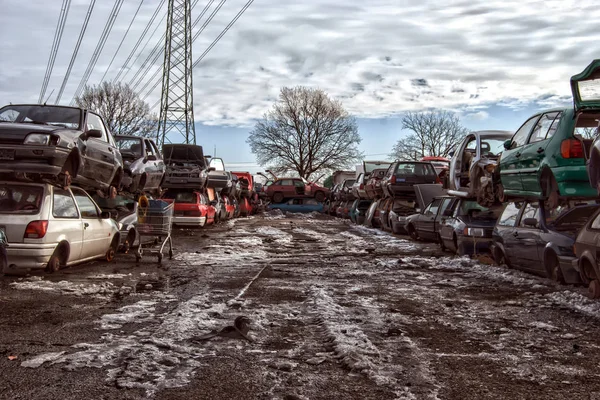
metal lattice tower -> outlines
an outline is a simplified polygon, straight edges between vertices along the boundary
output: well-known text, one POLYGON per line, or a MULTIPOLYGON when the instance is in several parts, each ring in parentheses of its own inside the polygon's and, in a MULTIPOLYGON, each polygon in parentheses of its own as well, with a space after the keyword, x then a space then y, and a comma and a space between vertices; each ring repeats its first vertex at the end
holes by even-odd
POLYGON ((169 0, 168 9, 162 87, 162 92, 160 114, 157 136, 158 141, 162 146, 166 142, 178 142, 182 139, 185 144, 196 144, 193 108, 192 63, 191 10, 190 0, 169 0))

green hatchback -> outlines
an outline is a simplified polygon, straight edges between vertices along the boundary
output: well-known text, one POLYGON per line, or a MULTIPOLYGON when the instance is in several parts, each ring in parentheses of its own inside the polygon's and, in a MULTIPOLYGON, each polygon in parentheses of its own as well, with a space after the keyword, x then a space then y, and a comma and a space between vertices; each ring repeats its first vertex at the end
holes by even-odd
POLYGON ((505 142, 498 169, 501 183, 499 186, 501 199, 514 198, 535 198, 548 199, 550 204, 558 204, 559 197, 598 197, 597 189, 590 186, 586 164, 592 142, 590 135, 598 126, 600 118, 600 60, 594 60, 583 72, 571 78, 571 85, 575 107, 547 110, 536 114, 527 120, 516 132, 513 137, 505 142))

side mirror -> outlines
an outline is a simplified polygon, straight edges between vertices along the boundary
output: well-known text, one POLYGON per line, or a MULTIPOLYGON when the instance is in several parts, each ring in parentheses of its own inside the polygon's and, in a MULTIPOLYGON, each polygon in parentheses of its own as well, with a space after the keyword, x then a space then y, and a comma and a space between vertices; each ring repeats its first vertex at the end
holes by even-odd
POLYGON ((523 221, 524 225, 528 227, 532 227, 535 228, 538 226, 538 222, 536 218, 525 218, 523 221))
POLYGON ((101 218, 104 219, 110 219, 111 217, 111 216, 110 212, 104 211, 102 211, 100 215, 101 218))
POLYGON ((512 144, 512 139, 507 139, 509 140, 506 140, 503 144, 504 149, 509 150, 511 148, 512 144))
POLYGON ((90 129, 82 134, 81 136, 82 140, 86 140, 90 138, 101 138, 103 134, 101 133, 103 132, 98 129, 90 129))
POLYGON ((209 167, 207 170, 207 172, 212 172, 216 170, 214 167, 209 167))

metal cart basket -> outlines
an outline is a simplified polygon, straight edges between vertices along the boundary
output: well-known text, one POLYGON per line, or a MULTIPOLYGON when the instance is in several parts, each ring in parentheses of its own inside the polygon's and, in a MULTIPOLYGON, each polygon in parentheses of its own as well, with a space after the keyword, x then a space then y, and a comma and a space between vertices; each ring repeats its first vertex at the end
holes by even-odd
POLYGON ((138 219, 137 228, 140 237, 140 244, 135 255, 138 263, 142 257, 143 251, 141 243, 141 238, 144 236, 158 237, 158 244, 161 248, 157 250, 148 250, 149 254, 158 256, 158 262, 162 263, 163 251, 168 241, 169 245, 169 258, 173 258, 173 250, 171 234, 174 204, 171 200, 149 200, 147 206, 145 204, 138 207, 137 214, 138 219))

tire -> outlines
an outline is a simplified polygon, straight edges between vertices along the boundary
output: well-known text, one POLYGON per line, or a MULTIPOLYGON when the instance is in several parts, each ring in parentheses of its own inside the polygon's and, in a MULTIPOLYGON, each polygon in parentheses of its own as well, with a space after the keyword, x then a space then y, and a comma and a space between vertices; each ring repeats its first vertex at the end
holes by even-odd
POLYGON ((117 252, 119 243, 119 237, 115 236, 112 241, 110 246, 107 251, 105 255, 105 258, 107 262, 111 262, 114 260, 116 252, 117 252))
POLYGON ((542 175, 541 181, 542 191, 543 198, 545 199, 546 206, 551 209, 556 208, 559 203, 559 195, 560 195, 556 181, 553 175, 549 170, 545 170, 542 175))
POLYGON ((511 268, 511 267, 505 255, 504 251, 498 248, 495 248, 493 253, 493 257, 495 262, 498 266, 501 266, 506 265, 507 268, 511 268))
POLYGON ((438 234, 438 242, 441 250, 443 251, 447 251, 447 249, 441 237, 442 236, 438 234))
POLYGON ((546 258, 545 263, 547 277, 557 283, 561 284, 565 283, 564 277, 560 268, 558 258, 555 253, 549 252, 546 258))
POLYGON ((275 192, 277 193, 274 193, 273 198, 272 197, 274 203, 281 203, 283 201, 284 197, 283 193, 279 192, 275 192))
POLYGON ((417 240, 419 239, 415 228, 412 224, 409 224, 407 228, 407 231, 409 235, 413 240, 417 240))
POLYGON ((46 268, 47 272, 52 273, 58 272, 61 267, 66 264, 68 257, 68 253, 67 246, 62 243, 57 246, 48 263, 46 268))
POLYGON ((467 255, 467 253, 465 249, 464 243, 460 242, 462 243, 457 243, 456 250, 456 254, 461 257, 467 255))
POLYGON ((323 202, 325 199, 325 193, 322 191, 317 191, 314 196, 315 200, 319 202, 323 202))

